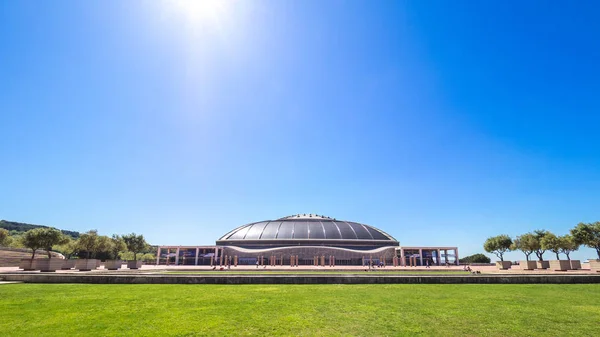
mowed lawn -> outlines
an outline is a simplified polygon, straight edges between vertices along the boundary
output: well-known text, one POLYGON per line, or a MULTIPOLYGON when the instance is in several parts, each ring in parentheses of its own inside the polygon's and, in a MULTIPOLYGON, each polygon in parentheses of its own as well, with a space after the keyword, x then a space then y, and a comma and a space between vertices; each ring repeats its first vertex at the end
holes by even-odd
POLYGON ((600 330, 600 285, 285 285, 96 285, 74 284, 0 284, 0 336, 218 336, 241 335, 267 336, 272 335, 317 336, 395 336, 402 335, 459 336, 597 336, 600 330))

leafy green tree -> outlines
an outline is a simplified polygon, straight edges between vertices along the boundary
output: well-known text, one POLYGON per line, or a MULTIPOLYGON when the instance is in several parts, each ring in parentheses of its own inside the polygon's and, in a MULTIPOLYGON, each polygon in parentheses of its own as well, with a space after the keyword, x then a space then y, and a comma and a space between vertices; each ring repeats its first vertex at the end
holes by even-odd
POLYGON ((67 240, 65 243, 59 245, 54 249, 57 251, 61 253, 65 256, 66 259, 70 259, 76 251, 76 249, 77 241, 72 239, 68 236, 66 236, 67 240))
POLYGON ((42 233, 41 238, 42 248, 46 250, 49 258, 51 258, 51 253, 53 246, 62 244, 68 242, 68 238, 59 230, 54 228, 43 228, 41 232, 42 233))
POLYGON ((544 254, 546 250, 542 245, 542 241, 545 236, 552 233, 548 232, 550 231, 542 230, 535 230, 533 233, 536 239, 537 243, 536 248, 534 251, 539 261, 543 261, 543 254, 544 254))
POLYGON ((123 235, 122 238, 128 250, 134 254, 134 261, 137 261, 137 253, 144 251, 148 245, 145 240, 143 236, 144 235, 137 235, 134 233, 130 233, 132 234, 123 235))
POLYGON ((24 233, 19 233, 13 234, 12 231, 8 233, 11 235, 6 239, 5 244, 6 247, 15 248, 28 248, 23 245, 22 240, 24 233))
POLYGON ((511 248, 514 250, 521 250, 524 254, 526 256, 526 260, 529 261, 529 257, 537 248, 539 244, 535 236, 531 233, 527 233, 516 237, 511 248))
POLYGON ((490 263, 491 259, 485 255, 480 253, 476 254, 474 254, 460 259, 459 262, 462 263, 490 263))
POLYGON ((124 241, 123 240, 119 235, 114 234, 111 239, 111 257, 115 259, 119 259, 119 253, 125 251, 127 248, 124 241))
POLYGON ((499 235, 497 236, 488 238, 484 244, 484 248, 486 252, 495 254, 503 262, 503 254, 511 250, 512 240, 508 235, 499 235))
POLYGON ((8 230, 3 228, 0 228, 0 246, 8 246, 8 244, 11 238, 10 239, 10 234, 8 230))
POLYGON ((574 228, 570 230, 571 234, 577 243, 587 246, 596 250, 599 260, 600 258, 600 222, 595 222, 593 223, 580 223, 574 228))
POLYGON ((98 235, 97 230, 91 230, 83 234, 81 234, 77 242, 77 248, 81 254, 81 252, 86 252, 86 258, 89 259, 91 255, 97 250, 98 244, 98 235))
POLYGON ((95 252, 94 258, 98 258, 98 255, 101 254, 105 258, 110 256, 112 249, 112 241, 110 237, 106 236, 98 236, 97 244, 95 252))
POLYGON ((118 253, 120 254, 118 255, 120 260, 124 260, 128 261, 135 260, 143 260, 144 253, 139 252, 141 253, 134 254, 133 252, 129 251, 123 251, 118 253))
POLYGON ((62 232, 56 229, 52 228, 47 228, 36 228, 28 231, 23 235, 22 240, 23 244, 28 248, 32 249, 32 261, 35 256, 35 251, 38 249, 45 249, 47 252, 49 258, 51 258, 51 251, 53 246, 56 245, 61 244, 66 242, 66 239, 62 232))
POLYGON ((150 253, 146 253, 140 258, 146 263, 150 263, 156 261, 156 257, 155 254, 150 253))
POLYGON ((567 256, 567 259, 570 260, 570 253, 579 249, 580 245, 580 244, 576 242, 572 235, 568 235, 561 236, 559 237, 560 243, 560 251, 567 256))
POLYGON ((560 239, 555 235, 552 233, 546 233, 542 238, 540 244, 541 244, 541 248, 545 250, 551 251, 556 254, 557 261, 558 260, 560 260, 559 254, 561 251, 561 247, 562 243, 560 239))

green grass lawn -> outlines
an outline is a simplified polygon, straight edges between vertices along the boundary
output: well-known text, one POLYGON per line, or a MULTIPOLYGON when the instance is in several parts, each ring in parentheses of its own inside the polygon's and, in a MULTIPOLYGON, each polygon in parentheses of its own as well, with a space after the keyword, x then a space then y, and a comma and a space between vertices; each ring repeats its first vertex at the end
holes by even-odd
POLYGON ((453 270, 443 271, 445 270, 419 271, 405 271, 391 270, 387 271, 379 270, 374 270, 367 272, 360 270, 336 271, 316 270, 314 271, 304 270, 274 271, 260 270, 243 270, 237 271, 233 270, 215 271, 210 270, 204 271, 169 271, 159 272, 163 274, 201 275, 217 275, 221 274, 230 275, 242 274, 243 275, 256 274, 260 275, 277 274, 283 275, 290 274, 303 274, 344 275, 420 275, 468 275, 471 273, 465 271, 453 270))
POLYGON ((0 336, 225 336, 233 335, 370 336, 427 335, 435 336, 597 336, 600 319, 600 285, 303 285, 96 285, 74 284, 0 284, 0 336))

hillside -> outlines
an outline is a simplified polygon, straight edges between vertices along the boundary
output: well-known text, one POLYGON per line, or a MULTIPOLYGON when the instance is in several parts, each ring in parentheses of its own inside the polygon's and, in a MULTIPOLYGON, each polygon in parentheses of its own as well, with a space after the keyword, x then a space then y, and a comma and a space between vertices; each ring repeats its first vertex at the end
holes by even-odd
MULTIPOLYGON (((9 248, 4 247, 0 247, 0 267, 15 267, 19 265, 21 259, 30 259, 33 252, 29 249, 9 248)), ((47 254, 46 250, 36 250, 36 258, 46 258, 47 254)), ((52 256, 56 258, 63 258, 62 254, 55 252, 51 252, 52 256)))
MULTIPOLYGON (((43 227, 48 228, 49 226, 31 224, 15 222, 3 220, 0 220, 0 228, 2 228, 19 233, 22 233, 32 229, 37 228, 43 227)), ((81 233, 73 231, 65 230, 61 230, 62 233, 74 239, 78 239, 81 233)))

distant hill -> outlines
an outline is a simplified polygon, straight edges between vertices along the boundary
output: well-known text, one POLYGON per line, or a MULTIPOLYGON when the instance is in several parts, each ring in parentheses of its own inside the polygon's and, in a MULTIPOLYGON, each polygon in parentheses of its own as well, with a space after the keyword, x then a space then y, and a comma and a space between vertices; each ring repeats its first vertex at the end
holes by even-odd
MULTIPOLYGON (((0 228, 4 228, 10 231, 15 231, 19 233, 23 233, 29 230, 36 228, 44 227, 45 228, 49 228, 49 226, 31 224, 15 222, 3 220, 0 220, 0 228)), ((75 239, 79 238, 80 234, 79 232, 65 230, 61 230, 62 233, 75 239)))

